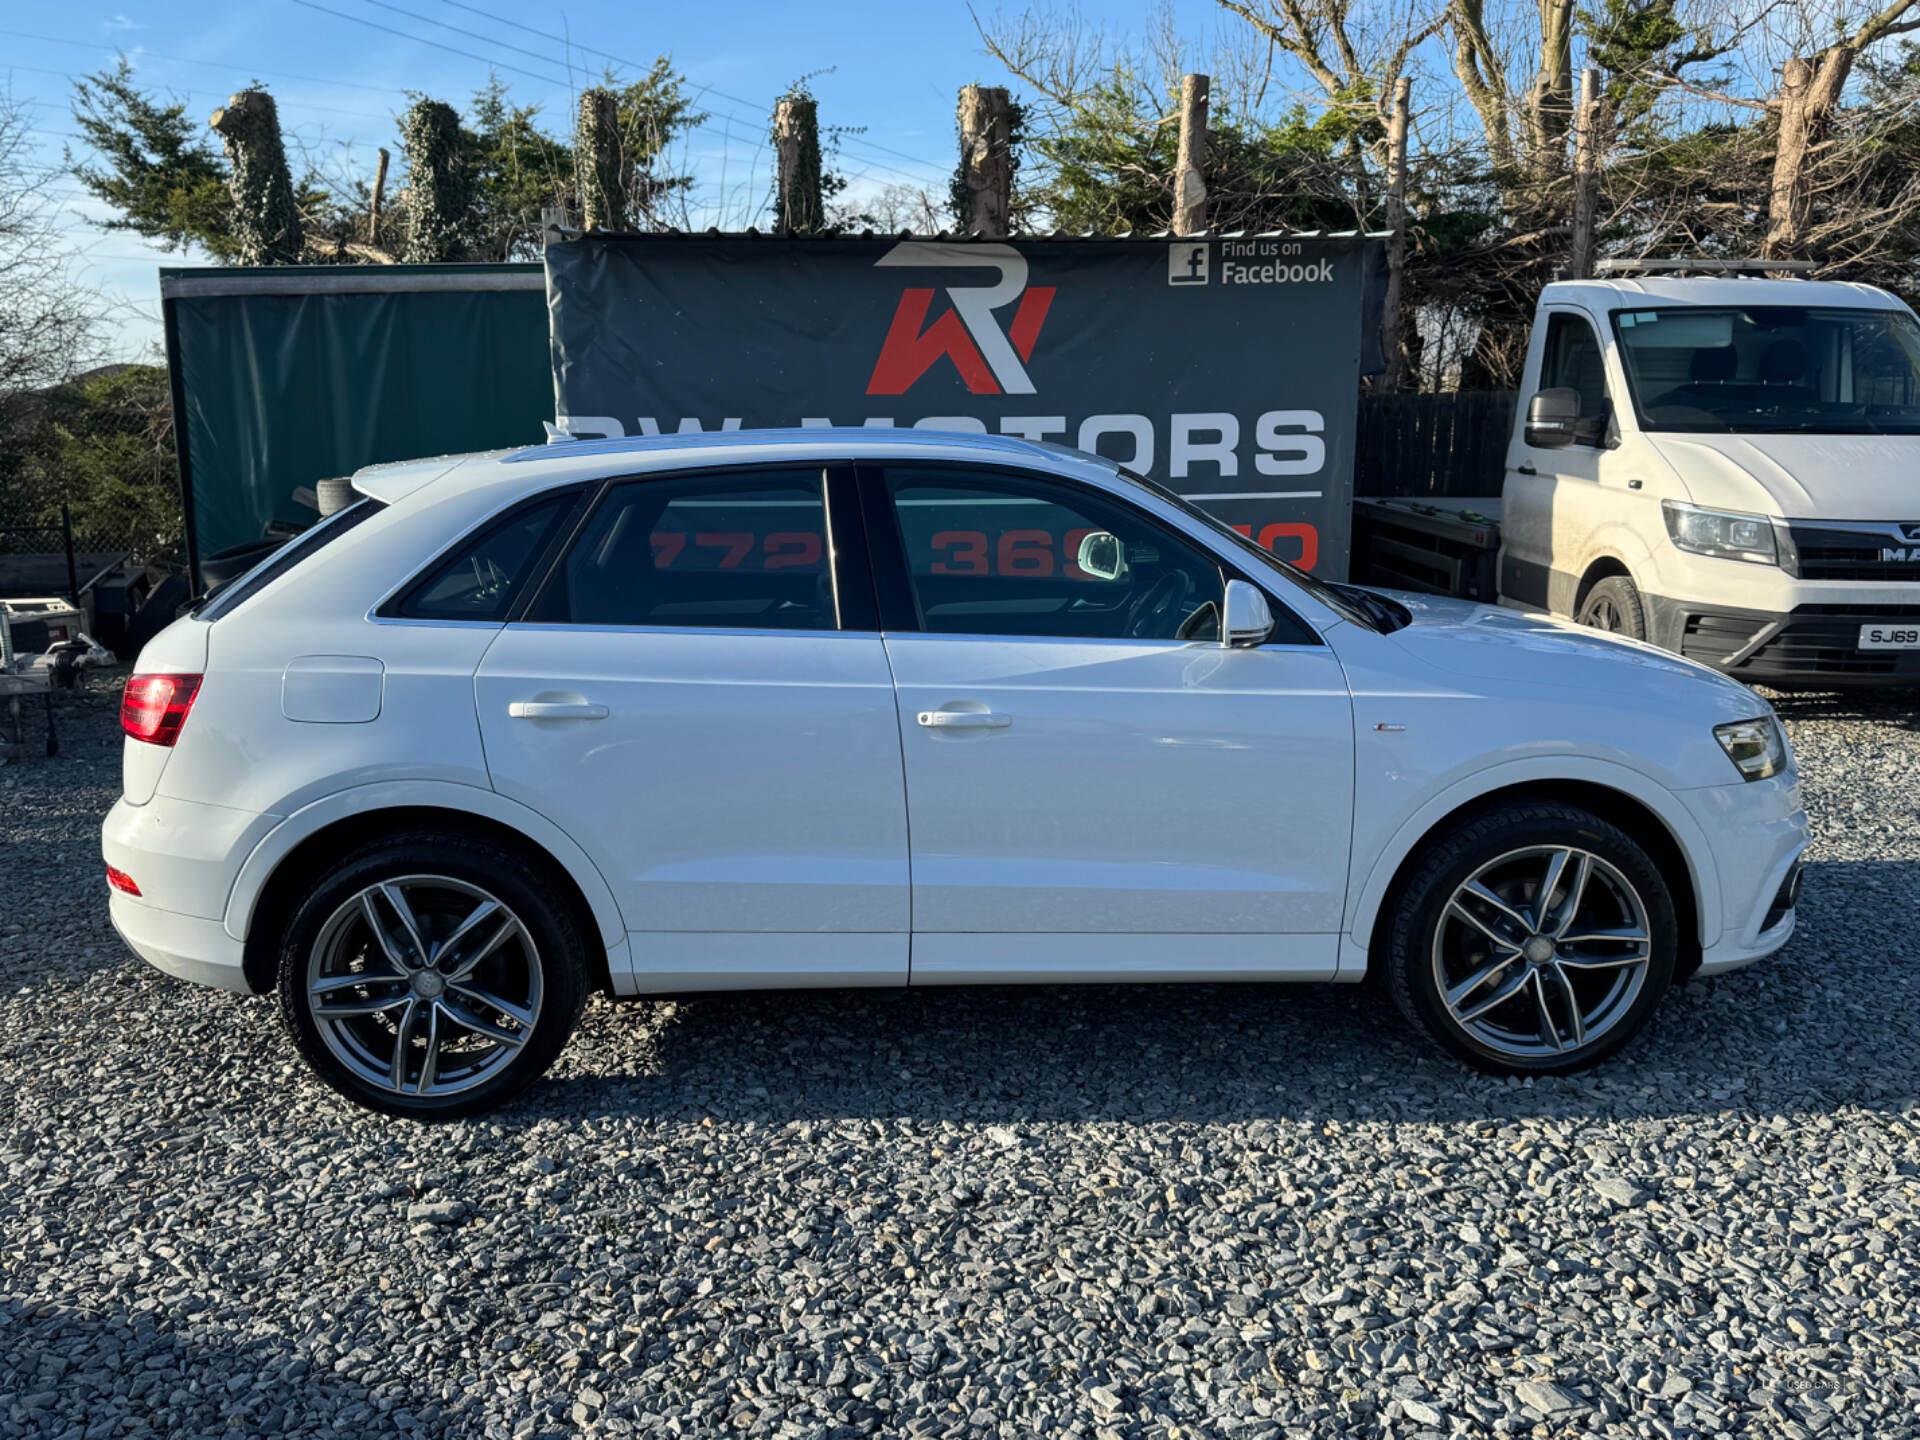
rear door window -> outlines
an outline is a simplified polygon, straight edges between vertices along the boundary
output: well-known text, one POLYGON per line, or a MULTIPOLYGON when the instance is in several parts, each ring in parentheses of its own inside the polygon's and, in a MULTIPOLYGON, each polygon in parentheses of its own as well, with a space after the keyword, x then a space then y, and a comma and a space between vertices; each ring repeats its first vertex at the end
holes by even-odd
POLYGON ((830 630, 838 628, 821 467, 703 473, 631 481, 612 486, 557 567, 528 618, 547 623, 638 627, 830 630))

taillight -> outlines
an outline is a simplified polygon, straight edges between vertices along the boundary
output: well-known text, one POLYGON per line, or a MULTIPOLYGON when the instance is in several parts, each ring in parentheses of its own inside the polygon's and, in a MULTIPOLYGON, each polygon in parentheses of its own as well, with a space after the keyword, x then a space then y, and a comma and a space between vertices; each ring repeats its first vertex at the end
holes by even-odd
POLYGON ((106 867, 107 880, 112 888, 135 897, 141 896, 140 889, 130 876, 110 865, 106 867))
POLYGON ((121 711, 121 721, 124 733, 132 739, 170 747, 175 743, 203 678, 196 674, 146 674, 133 676, 126 684, 121 711))

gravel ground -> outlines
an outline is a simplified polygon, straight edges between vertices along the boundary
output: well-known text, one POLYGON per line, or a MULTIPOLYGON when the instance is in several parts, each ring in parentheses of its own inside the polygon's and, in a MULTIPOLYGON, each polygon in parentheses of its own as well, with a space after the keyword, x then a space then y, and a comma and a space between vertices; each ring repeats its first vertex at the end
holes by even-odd
POLYGON ((1920 1163, 1915 958, 1920 740, 1914 699, 1784 699, 1818 832, 1799 936, 1775 961, 1671 995, 1650 1034, 1593 1076, 1531 1084, 1482 1079, 1440 1058, 1354 989, 1204 987, 753 997, 623 1006, 597 1001, 557 1070, 518 1105, 483 1121, 419 1128, 350 1109, 305 1075, 268 1005, 172 982, 126 956, 108 926, 95 831, 118 786, 112 676, 63 703, 64 754, 0 770, 0 1434, 54 1437, 260 1433, 1149 1436, 1898 1436, 1920 1429, 1920 1163))

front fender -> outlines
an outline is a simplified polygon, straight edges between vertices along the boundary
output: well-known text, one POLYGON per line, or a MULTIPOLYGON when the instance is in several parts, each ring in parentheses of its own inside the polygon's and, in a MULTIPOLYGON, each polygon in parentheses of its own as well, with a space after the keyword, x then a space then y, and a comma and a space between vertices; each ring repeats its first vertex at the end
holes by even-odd
POLYGON ((1401 864, 1446 817, 1490 793, 1529 783, 1585 782, 1611 789, 1636 800, 1661 820, 1685 859, 1696 901, 1700 942, 1704 950, 1719 938, 1721 927, 1721 887, 1707 835, 1676 794, 1636 770, 1602 760, 1558 755, 1522 758, 1500 763, 1460 778, 1427 796, 1409 813, 1370 860, 1357 856, 1348 894, 1352 895, 1339 978, 1357 978, 1364 970, 1373 932, 1391 883, 1401 864))
POLYGON ((579 885, 610 955, 610 967, 624 951, 628 933, 611 888, 589 857, 565 832, 532 809, 489 790, 447 781, 402 780, 365 784, 331 793, 294 811, 259 841, 242 865, 228 894, 223 923, 229 936, 244 941, 261 894, 280 862, 306 839, 340 820, 383 810, 426 807, 480 815, 509 827, 546 851, 579 885))

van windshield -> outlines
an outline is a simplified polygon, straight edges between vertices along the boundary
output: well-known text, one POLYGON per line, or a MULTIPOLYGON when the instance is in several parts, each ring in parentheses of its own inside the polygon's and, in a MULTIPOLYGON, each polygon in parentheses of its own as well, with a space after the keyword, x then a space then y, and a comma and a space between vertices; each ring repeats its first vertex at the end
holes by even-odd
POLYGON ((1639 423, 1644 430, 1704 433, 1920 434, 1920 326, 1905 312, 1888 309, 1792 306, 1688 307, 1615 311, 1613 322, 1639 423))

